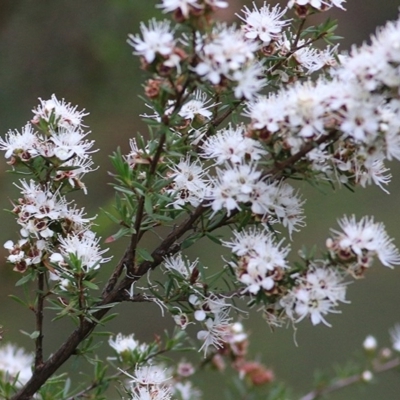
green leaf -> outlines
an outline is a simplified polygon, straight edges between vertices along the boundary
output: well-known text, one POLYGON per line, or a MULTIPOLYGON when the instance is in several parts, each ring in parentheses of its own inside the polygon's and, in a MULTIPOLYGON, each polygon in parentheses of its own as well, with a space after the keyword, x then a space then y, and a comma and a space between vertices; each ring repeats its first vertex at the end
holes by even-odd
POLYGON ((150 217, 153 213, 153 209, 152 200, 150 196, 148 194, 145 198, 144 207, 146 212, 150 217))
POLYGON ((88 281, 83 281, 83 284, 84 286, 94 290, 98 290, 100 288, 97 285, 92 282, 88 281))
POLYGON ((14 295, 9 295, 9 297, 18 303, 24 306, 28 306, 28 303, 27 303, 18 297, 14 295))
POLYGON ((32 275, 28 274, 26 275, 16 282, 15 286, 20 286, 28 282, 33 280, 33 279, 32 275))
POLYGON ((40 333, 39 331, 35 331, 31 333, 25 332, 27 331, 20 330, 21 333, 29 337, 34 340, 39 337, 40 333))
POLYGON ((119 315, 118 313, 114 313, 112 314, 107 315, 99 321, 101 322, 99 323, 104 324, 109 321, 113 319, 119 315))
POLYGON ((146 249, 142 248, 137 248, 136 251, 137 255, 141 258, 146 261, 154 261, 153 257, 151 255, 146 249))
POLYGON ((213 235, 210 233, 206 232, 205 234, 207 238, 208 238, 215 243, 219 245, 221 245, 221 240, 214 235, 213 235))

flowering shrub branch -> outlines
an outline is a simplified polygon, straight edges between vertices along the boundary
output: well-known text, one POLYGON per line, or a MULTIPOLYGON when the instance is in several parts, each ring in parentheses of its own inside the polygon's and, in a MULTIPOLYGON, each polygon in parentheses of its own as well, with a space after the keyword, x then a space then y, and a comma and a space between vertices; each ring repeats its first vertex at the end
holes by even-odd
MULTIPOLYGON (((131 153, 124 155, 118 149, 112 156, 116 212, 107 214, 120 228, 105 240, 107 244, 127 236, 129 243, 102 290, 97 277, 101 265, 110 261, 92 229, 93 221, 69 199, 74 190, 87 191, 82 178, 93 169, 92 146, 82 119, 88 114, 53 95, 33 110, 34 118, 20 131, 9 131, 0 144, 10 167, 32 178, 18 181, 21 197, 11 203, 22 237, 16 243, 7 240, 8 261, 22 277, 16 284, 30 287, 36 281, 34 301, 15 299, 35 312, 36 330, 28 334, 35 342, 35 357, 7 347, 19 357, 0 368, 0 393, 6 400, 103 398, 110 383, 116 384, 122 399, 199 399, 201 394, 188 378, 196 372, 192 364, 184 361, 174 366, 159 355, 180 350, 197 350, 201 356, 200 369, 210 365, 220 370, 230 366, 242 393, 256 393, 258 386, 274 385, 274 371, 248 357, 248 332, 231 316, 247 312, 236 307, 233 299, 241 298, 249 308, 257 306, 267 323, 273 328, 306 320, 329 326, 329 313, 339 313, 338 307, 344 302, 349 281, 364 276, 376 257, 387 268, 400 264, 400 254, 382 224, 367 216, 358 221, 354 216, 339 219, 340 230, 332 230, 321 252, 302 250, 296 263, 288 260, 294 234, 305 225, 304 200, 290 182, 298 178, 316 185, 355 187, 376 184, 385 191, 391 176, 384 162, 400 158, 399 77, 400 56, 398 43, 400 21, 386 24, 368 43, 344 56, 334 47, 336 22, 329 21, 318 26, 307 26, 309 16, 336 7, 343 8, 344 0, 291 0, 286 7, 243 7, 240 27, 213 21, 214 10, 229 6, 222 0, 163 0, 159 7, 172 15, 175 22, 153 20, 140 26, 141 35, 129 35, 128 42, 148 75, 144 90, 149 113, 142 115, 149 125, 148 140, 139 135, 130 140, 131 153), (120 302, 153 302, 177 323, 174 335, 146 344, 120 334, 108 341, 115 355, 107 360, 98 359, 92 333, 96 327, 116 315, 106 315, 120 302), (43 325, 48 302, 59 318, 70 318, 77 326, 53 354, 45 358, 43 325), (229 250, 232 255, 216 270, 204 266, 199 258, 191 262, 183 252, 204 237, 229 250), (94 379, 72 389, 65 375, 53 376, 73 354, 87 359, 95 366, 94 379), (155 248, 148 251, 142 238, 161 227, 169 228, 155 248), (152 270, 162 268, 165 280, 152 284, 152 270), (187 325, 197 326, 197 342, 186 334, 187 325), (312 45, 322 39, 329 44, 323 51, 312 45), (230 238, 223 237, 220 231, 224 227, 231 228, 230 238)), ((312 399, 366 378, 362 375, 353 375, 315 389, 303 399, 312 399)), ((286 387, 276 385, 269 398, 290 398, 286 387)), ((374 372, 396 367, 399 363, 391 355, 374 372)), ((398 340, 396 331, 392 336, 395 350, 398 340)))

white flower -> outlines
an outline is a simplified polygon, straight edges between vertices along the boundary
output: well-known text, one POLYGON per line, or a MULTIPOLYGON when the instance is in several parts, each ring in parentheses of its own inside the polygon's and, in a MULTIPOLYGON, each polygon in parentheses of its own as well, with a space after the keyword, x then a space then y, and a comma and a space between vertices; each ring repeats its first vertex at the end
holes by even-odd
POLYGON ((312 44, 307 45, 305 40, 301 39, 296 42, 296 48, 293 48, 292 42, 286 37, 288 36, 284 34, 281 40, 276 45, 284 57, 290 52, 294 53, 291 55, 299 65, 299 68, 307 74, 311 74, 319 70, 324 67, 330 67, 337 66, 337 62, 335 58, 337 54, 338 45, 332 47, 330 46, 322 50, 312 47, 312 44))
POLYGON ((230 77, 236 71, 241 70, 246 68, 247 64, 255 58, 254 54, 259 46, 254 42, 249 42, 244 36, 242 32, 233 27, 228 27, 222 24, 218 24, 214 29, 209 37, 203 38, 199 38, 196 47, 197 54, 199 55, 200 61, 195 68, 195 72, 204 79, 206 79, 215 85, 221 82, 222 77, 230 77))
POLYGON ((169 12, 173 12, 179 10, 182 15, 186 18, 188 19, 191 8, 195 9, 197 10, 202 8, 202 4, 201 6, 197 1, 198 0, 162 0, 162 4, 157 7, 162 8, 165 13, 169 12))
POLYGON ((216 164, 222 164, 228 161, 234 164, 242 164, 247 158, 253 161, 259 160, 262 156, 267 153, 259 142, 245 136, 245 128, 242 124, 235 128, 230 125, 228 128, 219 131, 214 135, 207 138, 201 146, 202 152, 202 157, 215 159, 216 164))
POLYGON ((146 365, 135 369, 134 375, 124 373, 132 379, 132 383, 134 383, 141 386, 160 385, 172 378, 167 375, 167 369, 161 366, 157 365, 146 365))
POLYGON ((296 323, 307 317, 311 320, 312 324, 316 325, 322 322, 327 326, 332 326, 325 320, 324 316, 329 313, 340 313, 336 308, 339 302, 347 302, 345 298, 346 290, 346 285, 343 281, 343 277, 335 268, 323 265, 323 266, 312 265, 310 269, 306 272, 304 276, 299 276, 296 280, 296 285, 280 300, 280 304, 284 309, 289 318, 296 323))
POLYGON ((207 99, 207 94, 201 91, 202 90, 197 90, 194 95, 194 98, 186 103, 182 106, 178 113, 182 118, 192 120, 198 115, 203 116, 206 120, 210 120, 212 113, 209 109, 217 105, 214 103, 207 105, 207 103, 210 103, 211 99, 207 99))
POLYGON ((363 348, 367 351, 372 351, 376 350, 377 346, 377 341, 375 337, 371 335, 368 335, 364 341, 363 344, 363 348))
POLYGON ((263 76, 264 69, 261 63, 257 62, 252 62, 247 65, 241 69, 235 71, 228 77, 234 82, 236 82, 236 86, 234 88, 234 94, 237 99, 245 99, 250 100, 254 98, 261 90, 267 84, 267 80, 263 76))
POLYGON ((0 137, 0 150, 6 151, 5 158, 9 158, 14 155, 20 157, 22 161, 27 161, 31 158, 37 156, 38 154, 37 148, 38 144, 42 138, 38 135, 34 131, 31 124, 27 123, 22 129, 20 134, 18 131, 14 132, 10 130, 6 135, 5 141, 0 137))
POLYGON ((222 0, 203 0, 205 4, 206 4, 213 8, 215 7, 220 8, 227 8, 229 4, 226 1, 222 0))
POLYGON ((148 153, 149 151, 147 145, 145 149, 142 149, 138 147, 137 142, 135 138, 133 138, 129 140, 129 142, 131 150, 129 154, 128 155, 124 157, 127 163, 129 164, 130 168, 134 169, 138 164, 149 164, 151 158, 149 154, 148 153))
POLYGON ((201 391, 193 386, 191 382, 189 381, 185 381, 187 382, 176 382, 173 386, 174 394, 179 395, 179 399, 184 400, 200 400, 201 398, 201 391))
POLYGON ((59 245, 58 252, 54 252, 50 257, 50 261, 58 264, 63 267, 66 259, 69 259, 70 255, 74 255, 80 262, 80 268, 86 272, 91 270, 100 268, 100 264, 108 262, 111 258, 103 258, 102 255, 109 249, 100 250, 99 244, 100 238, 96 238, 94 233, 86 229, 85 231, 77 233, 75 232, 65 237, 58 235, 59 245))
POLYGON ((390 331, 390 334, 392 342, 392 347, 395 351, 400 352, 400 324, 396 324, 390 331))
POLYGON ((373 373, 371 371, 367 370, 366 370, 362 372, 361 376, 363 381, 366 382, 370 382, 374 377, 373 373))
POLYGON ((294 322, 299 322, 308 316, 310 318, 313 325, 316 325, 322 322, 329 327, 332 326, 325 320, 323 316, 330 312, 333 313, 338 313, 340 312, 334 309, 335 305, 328 299, 322 296, 315 292, 307 290, 303 288, 299 288, 290 294, 294 296, 295 302, 294 310, 298 317, 294 322))
POLYGON ((229 326, 231 318, 229 316, 229 309, 225 308, 216 312, 213 316, 206 319, 204 323, 206 329, 202 330, 197 333, 197 338, 203 342, 203 343, 199 350, 200 351, 204 350, 204 355, 206 356, 209 346, 213 346, 218 349, 222 347, 227 333, 227 329, 229 326))
POLYGON ((217 178, 213 180, 213 187, 209 196, 212 209, 216 212, 224 208, 228 211, 228 215, 233 209, 240 209, 239 203, 245 203, 250 200, 250 196, 261 175, 261 172, 256 170, 253 165, 241 164, 231 167, 225 165, 227 168, 223 170, 219 168, 216 169, 217 174, 217 178))
POLYGON ((60 127, 57 132, 53 132, 50 139, 54 144, 54 155, 61 160, 64 161, 76 156, 82 158, 86 158, 89 153, 93 153, 95 151, 88 151, 94 145, 94 141, 83 140, 89 133, 84 133, 80 130, 68 128, 60 127))
POLYGON ((245 25, 241 25, 247 39, 258 39, 262 41, 264 46, 268 46, 271 42, 280 39, 282 28, 289 24, 291 20, 282 20, 282 16, 286 13, 286 9, 281 10, 281 8, 277 5, 270 9, 270 5, 266 5, 266 1, 259 10, 253 1, 253 8, 251 11, 246 5, 241 11, 246 15, 243 17, 238 15, 245 23, 245 25))
POLYGON ((206 194, 208 182, 204 177, 207 171, 200 161, 198 160, 191 162, 189 156, 185 159, 182 158, 178 164, 170 167, 171 171, 167 174, 172 178, 173 183, 170 188, 165 191, 169 194, 175 197, 175 199, 172 204, 176 208, 180 208, 187 203, 188 203, 195 207, 199 205, 203 200, 206 194))
POLYGON ((398 250, 393 243, 393 239, 389 238, 383 224, 374 222, 373 217, 364 217, 357 223, 354 214, 351 218, 345 217, 338 221, 343 233, 333 230, 332 231, 335 235, 333 244, 330 246, 333 251, 338 252, 339 257, 343 254, 352 254, 356 256, 360 265, 369 264, 365 260, 376 255, 384 266, 391 267, 400 264, 400 255, 398 250))
POLYGON ((11 343, 7 343, 0 347, 0 374, 4 380, 6 374, 8 375, 8 379, 13 380, 18 376, 17 385, 19 387, 23 385, 30 379, 32 375, 31 368, 33 364, 34 358, 32 354, 28 354, 22 349, 17 347, 11 343))
POLYGON ((87 190, 85 185, 81 181, 84 175, 97 169, 92 167, 94 163, 90 157, 84 158, 77 158, 75 157, 63 163, 57 170, 55 180, 60 181, 66 179, 71 186, 71 187, 76 188, 82 189, 85 194, 87 194, 87 190))
POLYGON ((289 0, 288 5, 291 8, 296 4, 300 6, 305 6, 309 4, 312 7, 321 11, 331 8, 333 6, 335 6, 339 8, 344 10, 343 6, 341 5, 347 0, 289 0))
POLYGON ((132 34, 128 35, 128 44, 134 48, 134 54, 143 56, 147 63, 152 63, 158 54, 167 57, 171 55, 175 46, 173 31, 171 30, 169 21, 157 21, 153 19, 149 21, 149 28, 143 23, 141 23, 140 28, 143 36, 143 40, 139 37, 132 34))
POLYGON ((84 113, 85 110, 77 111, 77 106, 72 106, 71 103, 66 103, 63 98, 60 102, 53 93, 50 100, 43 100, 39 98, 41 104, 37 108, 32 110, 35 115, 31 123, 38 124, 42 120, 48 122, 52 122, 52 128, 61 127, 67 129, 76 129, 82 127, 82 119, 90 113, 84 113))
POLYGON ((292 235, 293 231, 299 231, 298 227, 304 227, 305 225, 302 206, 305 201, 303 201, 293 187, 286 183, 284 183, 279 185, 275 193, 271 193, 271 199, 274 211, 278 220, 288 229, 290 236, 292 235))
POLYGON ((120 354, 124 352, 131 352, 135 350, 140 350, 140 352, 146 351, 147 345, 143 344, 140 344, 139 341, 138 341, 134 339, 134 334, 133 334, 126 336, 120 333, 119 332, 115 338, 116 339, 109 338, 109 345, 113 348, 114 348, 116 352, 120 354))
POLYGON ((191 263, 187 259, 183 259, 182 253, 178 253, 172 256, 164 258, 164 266, 167 270, 171 271, 175 271, 182 275, 184 278, 189 279, 191 276, 193 271, 196 267, 198 263, 198 259, 191 263))
POLYGON ((172 396, 170 387, 161 387, 157 385, 150 386, 143 386, 135 387, 131 389, 131 396, 132 394, 131 400, 170 400, 172 396))
POLYGON ((255 229, 252 230, 239 232, 234 230, 234 240, 229 242, 225 241, 222 242, 224 246, 231 248, 233 253, 239 256, 238 262, 231 262, 230 264, 235 270, 238 280, 246 286, 244 292, 249 292, 256 295, 260 290, 271 290, 275 285, 274 279, 276 270, 280 269, 284 269, 288 267, 286 259, 290 249, 289 245, 281 248, 283 240, 276 244, 272 233, 255 229))
POLYGON ((311 266, 306 275, 305 278, 299 278, 299 280, 306 289, 313 291, 320 297, 329 299, 332 303, 336 304, 338 302, 346 302, 345 296, 346 294, 346 285, 343 281, 343 277, 338 270, 330 267, 311 266))
POLYGON ((365 161, 363 162, 358 159, 354 159, 355 169, 355 180, 363 187, 373 182, 383 190, 384 192, 389 193, 382 185, 387 185, 391 182, 392 175, 389 173, 390 169, 385 167, 382 160, 371 157, 367 157, 365 161))
POLYGON ((268 131, 273 133, 279 130, 285 119, 287 102, 285 97, 274 94, 270 94, 269 97, 259 97, 251 102, 247 103, 247 109, 244 114, 251 119, 252 127, 255 129, 267 129, 268 131))

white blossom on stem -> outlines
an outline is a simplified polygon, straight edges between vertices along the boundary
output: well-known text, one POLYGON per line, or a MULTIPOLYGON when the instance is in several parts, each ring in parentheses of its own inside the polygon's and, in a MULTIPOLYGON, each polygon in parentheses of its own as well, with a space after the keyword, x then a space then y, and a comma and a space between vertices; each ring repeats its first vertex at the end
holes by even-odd
POLYGON ((134 54, 136 55, 143 56, 147 63, 152 63, 158 54, 166 58, 172 54, 175 46, 173 31, 170 26, 170 21, 157 21, 153 19, 148 22, 150 23, 148 27, 143 23, 141 23, 140 28, 142 33, 143 39, 136 35, 128 34, 128 44, 134 48, 134 54))
POLYGON ((258 39, 262 42, 263 46, 268 46, 273 41, 280 40, 282 29, 289 24, 291 20, 283 20, 282 17, 286 13, 286 9, 281 9, 279 5, 272 7, 264 2, 262 8, 257 8, 256 4, 253 1, 253 8, 251 11, 246 5, 242 10, 244 17, 239 15, 237 16, 245 23, 242 27, 246 38, 254 40, 258 39))
POLYGON ((309 5, 314 8, 320 11, 324 11, 334 6, 344 10, 344 6, 341 4, 346 2, 346 0, 289 0, 288 5, 289 8, 291 8, 295 5, 301 6, 305 6, 309 5))
POLYGON ((255 295, 261 290, 270 291, 275 285, 275 279, 281 280, 281 271, 288 268, 286 258, 290 250, 290 246, 282 247, 283 240, 277 243, 275 241, 272 233, 262 230, 252 229, 247 231, 234 231, 234 239, 231 241, 223 241, 223 245, 232 249, 233 253, 238 256, 237 261, 233 261, 229 264, 234 268, 238 281, 245 285, 245 291, 255 295))
POLYGON ((169 271, 176 271, 185 278, 188 279, 191 277, 193 271, 196 267, 198 263, 198 259, 191 263, 190 263, 188 259, 184 259, 181 253, 178 253, 172 256, 164 258, 164 267, 169 271))
POLYGON ((294 322, 299 322, 308 317, 314 326, 322 322, 327 326, 331 326, 324 317, 327 313, 341 313, 336 308, 339 302, 345 302, 346 285, 343 281, 343 277, 334 267, 313 265, 303 276, 299 276, 296 281, 296 285, 280 300, 280 304, 284 309, 288 317, 294 322))
POLYGON ((88 230, 81 232, 75 232, 64 237, 60 235, 58 237, 59 244, 58 251, 53 252, 50 257, 50 261, 60 266, 61 268, 66 269, 67 264, 66 262, 73 254, 79 261, 80 265, 80 269, 86 272, 100 268, 100 264, 108 262, 111 258, 103 258, 102 255, 109 249, 101 250, 99 244, 100 238, 96 238, 94 233, 88 230))
POLYGON ((331 252, 344 261, 352 257, 356 258, 359 265, 368 267, 371 264, 373 256, 377 256, 383 265, 391 268, 400 264, 400 255, 398 250, 393 243, 393 239, 388 236, 383 224, 375 222, 373 217, 364 217, 357 223, 354 214, 351 218, 345 217, 338 221, 343 232, 331 229, 334 236, 332 239, 328 239, 327 246, 331 252))
POLYGON ((400 324, 396 324, 390 331, 390 334, 392 343, 392 347, 395 351, 400 352, 400 324))
POLYGON ((205 330, 200 330, 197 334, 197 338, 203 343, 199 350, 200 351, 204 350, 204 355, 206 356, 209 346, 213 346, 217 349, 222 347, 227 333, 227 329, 230 323, 231 318, 229 316, 229 308, 225 308, 216 312, 211 316, 205 319, 204 324, 205 330))
POLYGON ((207 98, 207 94, 201 91, 202 90, 197 90, 194 94, 193 98, 184 104, 183 104, 178 113, 182 118, 193 121, 197 115, 198 116, 202 117, 206 120, 211 120, 212 112, 208 109, 215 107, 216 103, 207 104, 213 100, 207 98))
POLYGON ((110 336, 108 343, 116 352, 120 354, 126 352, 138 351, 141 353, 147 350, 147 344, 140 344, 138 340, 134 339, 134 334, 129 335, 125 335, 118 333, 114 339, 110 336))
POLYGON ((63 98, 60 102, 54 94, 53 94, 49 100, 43 100, 39 98, 41 104, 37 108, 32 110, 35 116, 32 120, 32 123, 39 124, 41 119, 48 123, 50 122, 53 117, 55 125, 52 125, 52 128, 58 127, 68 129, 77 129, 83 126, 82 123, 82 118, 90 114, 83 112, 86 110, 77 111, 77 106, 72 106, 71 103, 67 103, 63 98))
POLYGON ((191 9, 198 10, 202 9, 202 5, 197 2, 199 1, 195 0, 162 0, 162 4, 158 5, 159 8, 163 9, 163 12, 167 13, 170 12, 174 12, 179 11, 186 19, 190 16, 189 15, 191 9))
POLYGON ((222 23, 216 26, 208 37, 197 37, 196 50, 200 60, 194 69, 199 76, 215 85, 219 85, 224 77, 233 80, 236 84, 240 84, 239 80, 245 77, 246 83, 236 94, 238 98, 244 97, 249 98, 253 97, 256 84, 254 83, 259 80, 259 91, 265 83, 264 78, 257 78, 261 71, 258 67, 251 67, 254 63, 255 57, 255 53, 258 48, 258 44, 247 40, 242 32, 234 27, 228 27, 222 23), (248 69, 248 75, 244 76, 246 69, 248 69))
POLYGON ((234 164, 242 164, 248 159, 252 161, 257 161, 264 155, 267 153, 259 142, 245 136, 245 128, 242 124, 235 127, 229 124, 228 128, 219 131, 214 135, 207 138, 201 146, 202 152, 201 156, 204 158, 215 159, 215 164, 223 164, 228 161, 234 164))
POLYGON ((204 177, 207 171, 199 160, 191 161, 189 157, 185 159, 182 158, 178 164, 171 167, 171 171, 168 172, 168 177, 172 179, 172 183, 166 191, 169 195, 173 196, 175 200, 171 204, 176 208, 180 208, 188 203, 195 207, 201 203, 207 194, 208 180, 204 177))
POLYGON ((33 129, 32 125, 28 122, 21 130, 21 132, 16 131, 18 130, 8 132, 5 139, 0 138, 0 150, 5 151, 5 158, 9 158, 12 156, 19 157, 23 161, 27 161, 34 157, 38 156, 38 148, 41 138, 33 129))

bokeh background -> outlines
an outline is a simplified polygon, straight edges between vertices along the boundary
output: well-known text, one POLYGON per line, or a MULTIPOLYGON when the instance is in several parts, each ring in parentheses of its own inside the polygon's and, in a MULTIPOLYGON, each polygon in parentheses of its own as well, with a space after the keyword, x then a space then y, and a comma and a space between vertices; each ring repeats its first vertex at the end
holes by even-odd
MULTIPOLYGON (((138 116, 146 109, 138 97, 141 93, 144 74, 126 42, 127 34, 139 32, 139 22, 161 14, 154 8, 156 0, 0 0, 0 136, 10 129, 20 129, 31 116, 31 109, 38 104, 38 96, 46 100, 53 93, 91 112, 85 120, 100 151, 94 155, 94 161, 101 165, 100 169, 85 178, 90 194, 76 196, 80 205, 85 206, 89 215, 99 214, 97 231, 104 238, 117 230, 104 216, 100 209, 108 207, 113 195, 108 174, 111 167, 108 157, 119 145, 124 153, 129 152, 128 140, 139 132, 145 132, 145 126, 138 116)), ((292 328, 271 332, 259 314, 243 322, 252 333, 251 352, 267 365, 274 368, 277 378, 291 384, 297 394, 305 393, 310 388, 315 369, 329 373, 333 365, 343 364, 361 351, 361 344, 367 334, 374 334, 381 345, 390 345, 388 328, 400 321, 400 268, 390 270, 376 263, 364 279, 352 284, 348 291, 349 305, 341 306, 342 314, 328 316, 333 328, 322 326, 312 327, 308 321, 299 324, 296 336, 298 347, 294 342, 292 328)), ((389 195, 373 187, 351 193, 344 189, 323 194, 303 184, 299 186, 306 199, 307 227, 294 236, 292 255, 303 245, 323 245, 331 227, 337 227, 336 219, 344 214, 375 215, 376 220, 384 222, 390 235, 396 237, 396 243, 400 247, 400 167, 392 164, 393 177, 389 195)), ((332 10, 327 14, 339 20, 338 33, 346 38, 340 42, 342 51, 365 41, 378 25, 397 17, 399 1, 348 0, 347 12, 332 10)), ((22 292, 14 286, 19 277, 5 261, 6 252, 0 246, 0 322, 4 330, 3 338, 32 350, 33 344, 19 330, 34 331, 33 315, 10 299, 7 294, 22 292)), ((140 340, 152 340, 154 334, 173 327, 169 317, 162 318, 157 307, 150 305, 124 305, 117 308, 124 316, 113 321, 106 329, 114 332, 135 333, 140 340)), ((378 384, 359 389, 350 388, 332 395, 330 399, 398 399, 400 395, 400 375, 395 371, 377 377, 378 384)), ((47 355, 56 348, 71 327, 67 321, 48 322, 45 329, 47 355)), ((18 194, 3 160, 0 164, 0 209, 10 208, 10 200, 18 194)), ((18 229, 11 215, 3 211, 0 220, 0 243, 18 238, 18 229)), ((204 398, 221 398, 224 377, 208 376, 204 398)), ((230 13, 220 12, 220 18, 230 21, 243 3, 251 7, 251 1, 231 0, 230 13)), ((203 241, 195 252, 205 264, 211 263, 209 242, 203 241)), ((72 360, 64 369, 73 376, 87 369, 85 365, 72 360)), ((116 261, 126 243, 122 240, 110 246, 116 261)), ((104 266, 105 278, 113 266, 104 266)))

